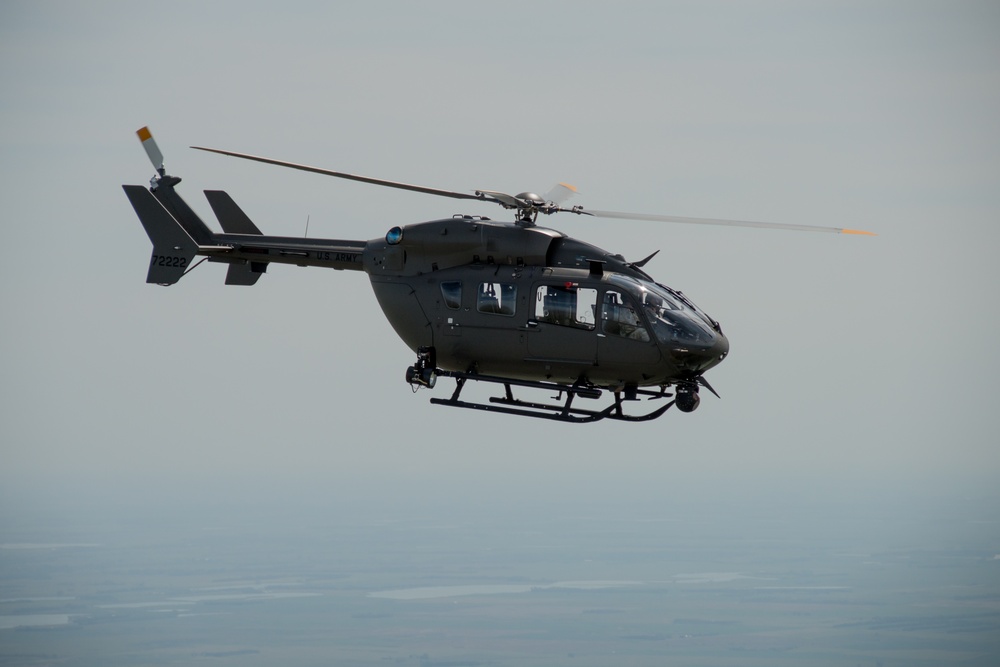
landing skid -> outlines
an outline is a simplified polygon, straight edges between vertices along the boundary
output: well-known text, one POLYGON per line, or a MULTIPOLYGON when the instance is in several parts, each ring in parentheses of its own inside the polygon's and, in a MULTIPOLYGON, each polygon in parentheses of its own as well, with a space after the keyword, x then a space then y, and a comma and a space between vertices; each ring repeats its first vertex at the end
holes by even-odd
MULTIPOLYGON (((575 398, 597 399, 601 397, 602 390, 593 386, 582 384, 566 385, 555 383, 518 380, 470 373, 447 371, 436 369, 435 375, 456 378, 457 387, 449 399, 431 398, 430 402, 434 404, 539 418, 572 423, 587 423, 607 419, 637 422, 656 419, 676 403, 673 399, 651 412, 640 415, 629 415, 624 412, 624 403, 634 397, 624 398, 621 392, 614 392, 614 403, 602 410, 590 410, 572 406, 575 398), (489 398, 489 403, 478 403, 459 400, 467 380, 472 380, 504 385, 505 396, 489 398), (562 404, 529 402, 514 398, 512 386, 559 392, 556 401, 565 393, 566 397, 562 404)), ((646 396, 651 399, 665 399, 673 395, 664 391, 652 391, 636 389, 634 394, 646 396)))

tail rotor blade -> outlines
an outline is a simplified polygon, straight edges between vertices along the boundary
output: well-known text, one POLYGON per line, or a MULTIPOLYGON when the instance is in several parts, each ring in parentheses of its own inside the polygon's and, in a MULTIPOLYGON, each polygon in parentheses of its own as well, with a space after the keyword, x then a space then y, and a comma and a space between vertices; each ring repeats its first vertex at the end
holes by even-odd
POLYGON ((154 167, 160 175, 164 175, 163 156, 151 134, 148 127, 144 126, 136 132, 150 160, 154 167))

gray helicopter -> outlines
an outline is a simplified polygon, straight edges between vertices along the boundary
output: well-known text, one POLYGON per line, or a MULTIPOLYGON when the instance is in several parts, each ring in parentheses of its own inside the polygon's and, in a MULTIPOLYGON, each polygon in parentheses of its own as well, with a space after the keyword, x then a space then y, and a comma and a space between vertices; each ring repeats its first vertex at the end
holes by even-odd
POLYGON ((644 421, 658 418, 672 406, 685 413, 698 408, 700 387, 718 396, 703 374, 726 358, 730 345, 719 324, 681 292, 657 282, 642 269, 656 253, 635 262, 536 224, 539 215, 563 213, 613 218, 871 235, 864 231, 827 227, 614 212, 562 206, 576 189, 561 183, 543 196, 528 192, 513 195, 487 190, 463 193, 377 179, 219 149, 192 147, 200 150, 372 184, 457 199, 491 202, 514 212, 514 222, 498 222, 482 216, 463 215, 391 228, 382 238, 364 241, 265 236, 225 191, 204 191, 224 233, 213 232, 175 191, 180 178, 165 174, 162 155, 147 127, 136 132, 157 172, 147 186, 122 185, 153 246, 146 282, 172 286, 192 269, 195 256, 228 265, 226 285, 254 285, 272 263, 366 271, 381 309, 398 335, 417 357, 404 376, 413 388, 433 388, 439 376, 455 378, 456 386, 450 398, 431 398, 433 404, 580 423, 602 420, 644 421), (461 400, 462 389, 469 380, 501 385, 504 393, 484 403, 461 400), (514 388, 557 392, 552 402, 535 402, 514 398, 514 388), (658 402, 654 409, 636 415, 626 408, 642 398, 658 402), (608 406, 587 408, 580 399, 600 399, 606 391, 613 397, 608 406))

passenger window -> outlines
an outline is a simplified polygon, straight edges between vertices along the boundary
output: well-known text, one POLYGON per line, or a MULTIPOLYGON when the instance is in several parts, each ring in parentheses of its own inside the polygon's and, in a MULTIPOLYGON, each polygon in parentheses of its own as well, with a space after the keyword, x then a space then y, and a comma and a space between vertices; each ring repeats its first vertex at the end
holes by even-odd
POLYGON ((596 315, 597 289, 581 288, 575 283, 566 283, 557 286, 549 285, 540 286, 536 291, 536 299, 534 317, 536 321, 591 330, 595 327, 596 315))
POLYGON ((610 290, 604 293, 601 315, 602 319, 602 330, 605 334, 618 336, 644 342, 650 342, 649 333, 643 325, 641 319, 629 300, 620 292, 610 290))
POLYGON ((513 284, 486 282, 480 284, 477 301, 477 308, 479 312, 513 316, 515 312, 517 287, 513 284))
POLYGON ((462 283, 457 281, 442 282, 440 286, 443 299, 446 306, 450 309, 458 309, 461 307, 462 287, 462 283))

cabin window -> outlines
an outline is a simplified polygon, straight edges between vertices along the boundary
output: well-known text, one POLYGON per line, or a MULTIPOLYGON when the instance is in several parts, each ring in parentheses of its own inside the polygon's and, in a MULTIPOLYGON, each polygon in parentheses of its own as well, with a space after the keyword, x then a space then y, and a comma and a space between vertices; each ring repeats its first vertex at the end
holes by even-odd
POLYGON ((597 290, 590 288, 581 288, 575 283, 566 283, 559 285, 544 285, 537 288, 534 317, 536 321, 591 330, 595 327, 596 316, 597 290))
POLYGON ((511 316, 515 315, 517 288, 515 284, 492 282, 484 282, 479 285, 477 304, 477 308, 479 312, 511 316))
POLYGON ((458 309, 461 307, 462 289, 462 283, 457 281, 450 281, 448 282, 442 282, 440 286, 443 299, 446 306, 450 309, 458 309))
POLYGON ((630 299, 620 292, 609 289, 604 295, 601 311, 602 325, 602 330, 605 334, 622 337, 643 342, 650 342, 650 336, 630 299))

